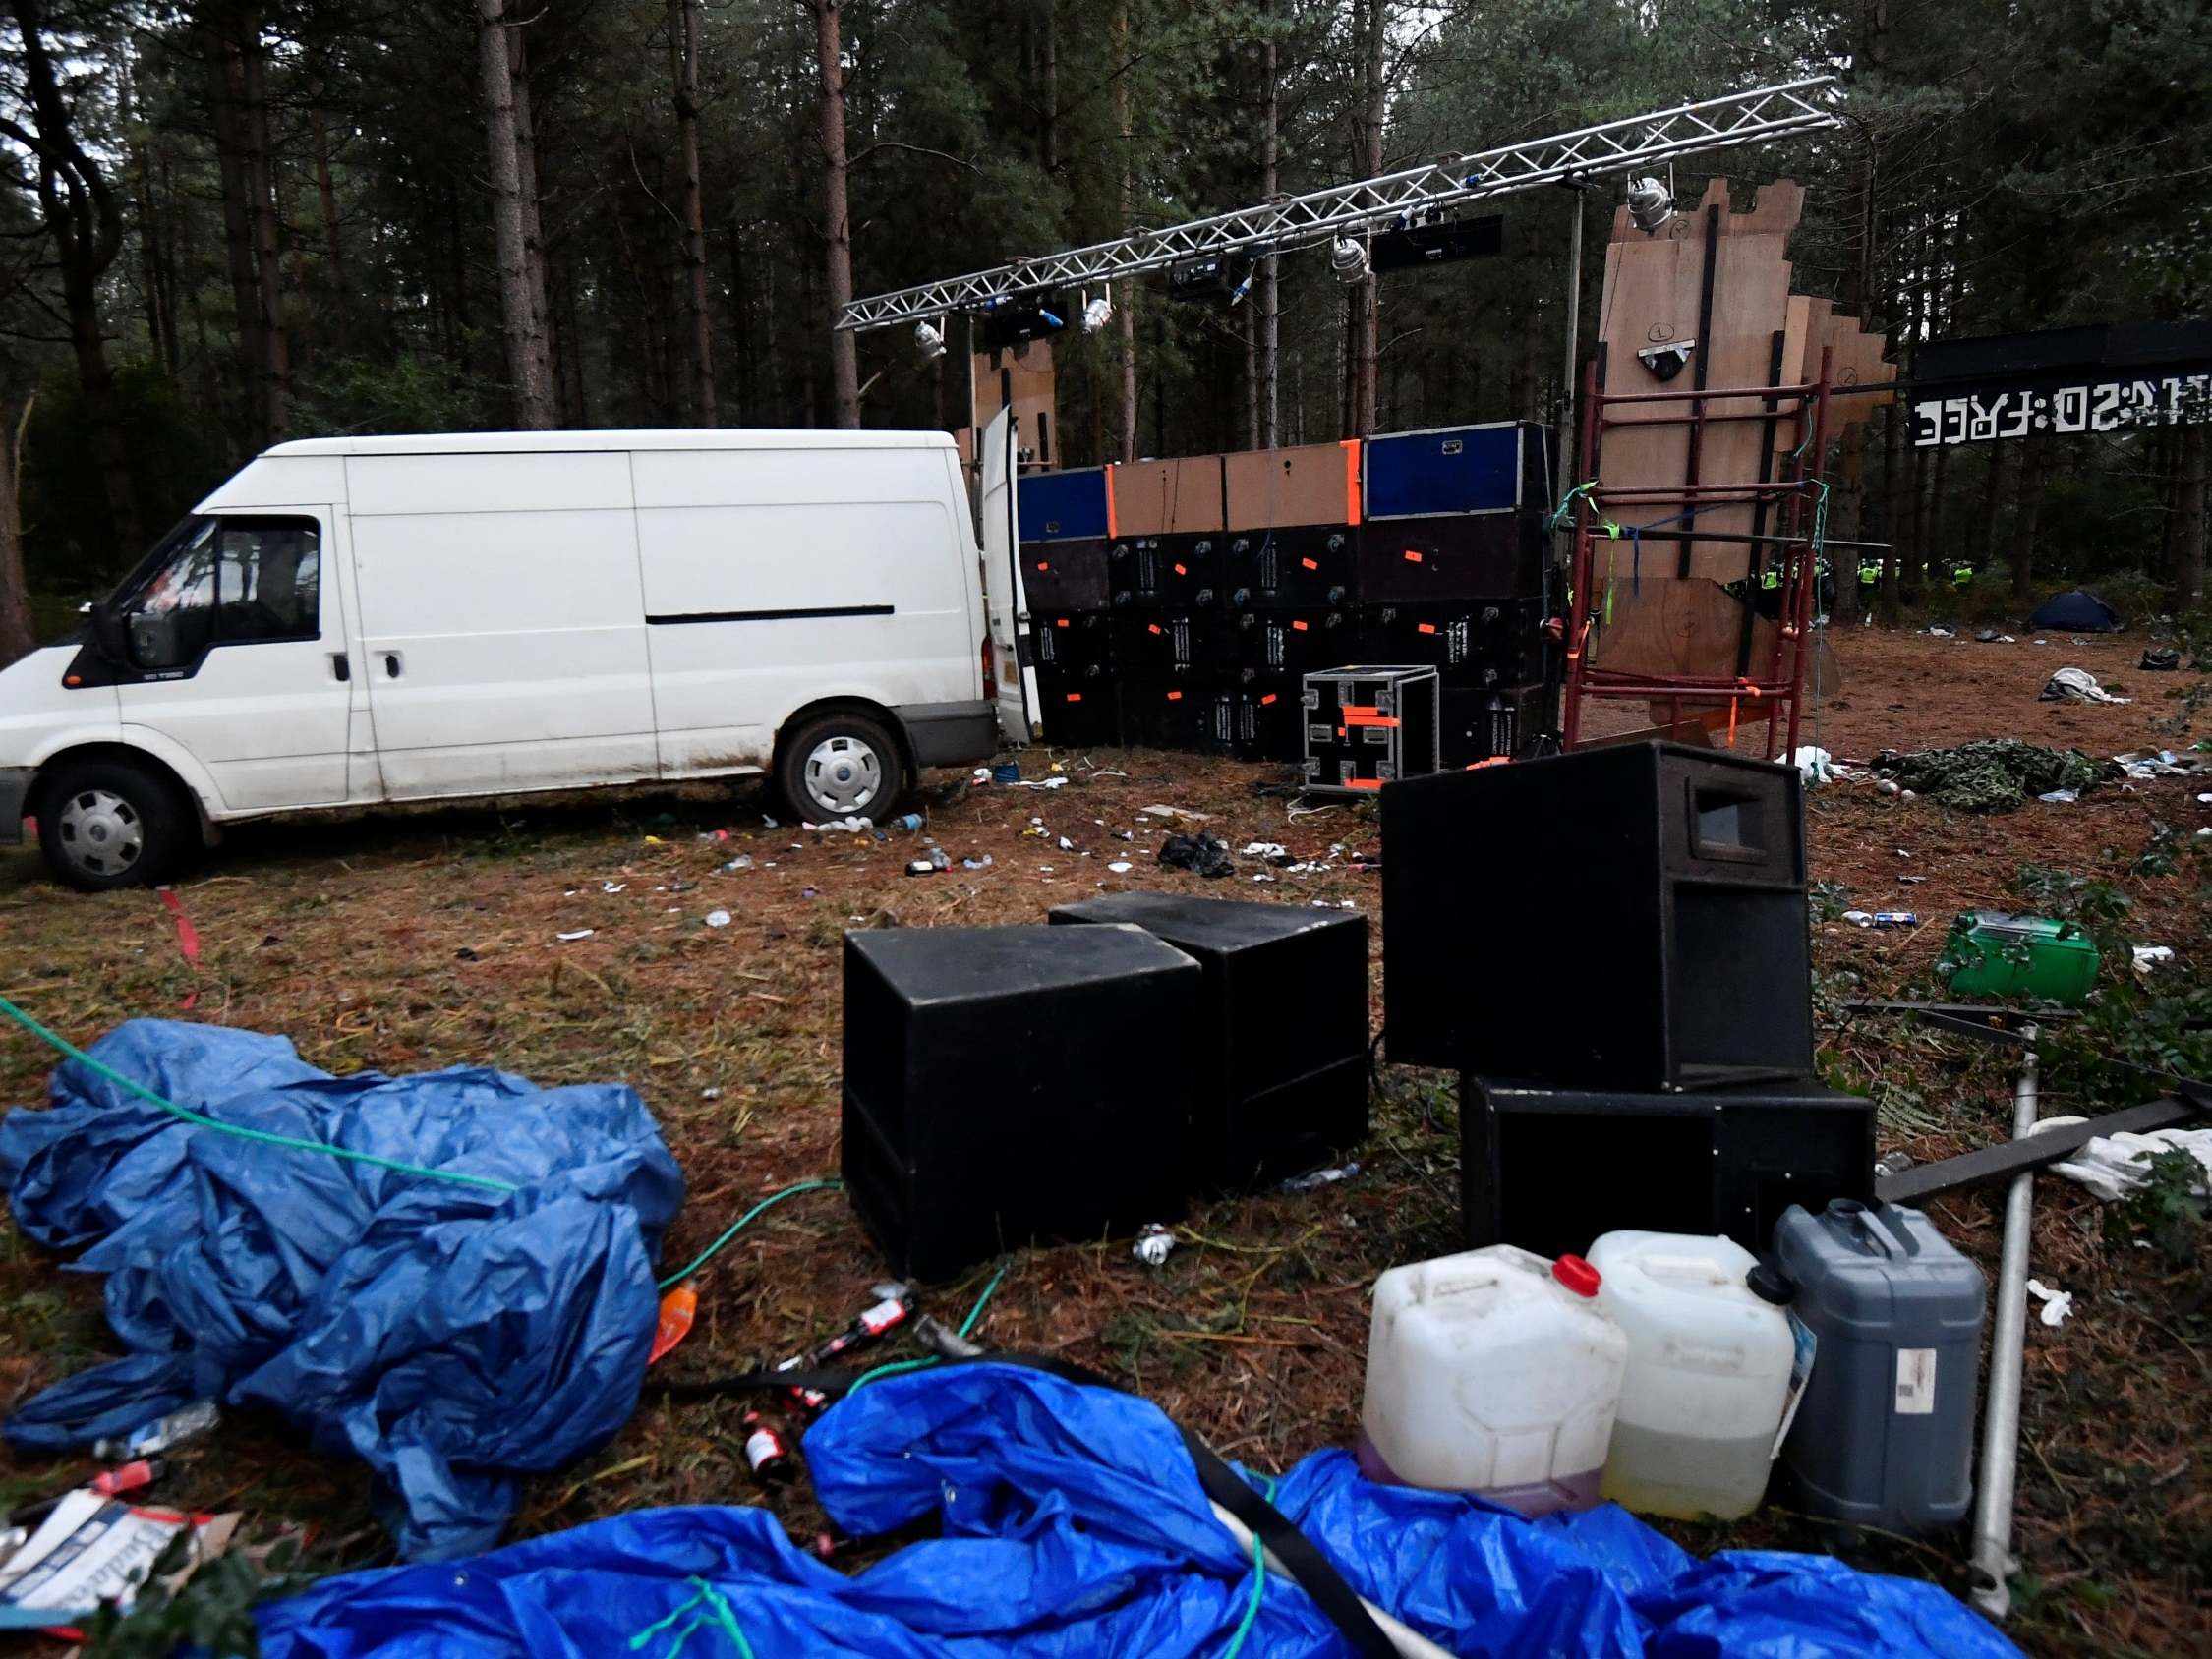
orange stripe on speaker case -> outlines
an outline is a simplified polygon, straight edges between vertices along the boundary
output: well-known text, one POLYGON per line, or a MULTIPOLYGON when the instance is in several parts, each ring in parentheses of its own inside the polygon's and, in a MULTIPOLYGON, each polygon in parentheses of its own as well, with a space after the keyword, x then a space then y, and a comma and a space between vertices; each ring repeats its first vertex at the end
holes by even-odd
POLYGON ((1356 789, 1372 789, 1379 790, 1382 786, 1382 779, 1366 779, 1354 778, 1345 780, 1341 786, 1356 789))
POLYGON ((1368 727, 1396 728, 1402 723, 1398 717, 1376 715, 1355 715, 1347 710, 1346 718, 1346 725, 1368 727))
POLYGON ((1339 440, 1345 453, 1347 493, 1346 522, 1348 526, 1357 527, 1362 523, 1360 468, 1361 464, 1361 440, 1356 438, 1339 440))
POLYGON ((1106 503, 1107 536, 1110 541, 1118 538, 1117 517, 1114 486, 1114 476, 1117 469, 1110 465, 1103 469, 1106 503))

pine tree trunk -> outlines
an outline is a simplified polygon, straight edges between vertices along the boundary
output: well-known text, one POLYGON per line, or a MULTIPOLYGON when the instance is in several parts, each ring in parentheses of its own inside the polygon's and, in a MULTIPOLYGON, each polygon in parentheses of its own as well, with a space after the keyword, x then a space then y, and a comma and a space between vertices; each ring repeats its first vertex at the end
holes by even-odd
POLYGON ((274 197, 272 140, 266 89, 265 55, 259 13, 249 10, 239 16, 242 107, 240 129, 245 143, 244 176, 255 271, 255 306, 261 344, 257 405, 263 441, 273 445, 287 430, 290 386, 289 344, 282 303, 280 235, 274 197))
POLYGON ((699 136, 699 71, 700 37, 699 0, 669 0, 671 73, 683 181, 683 242, 690 325, 690 401, 693 420, 702 427, 715 427, 719 421, 713 364, 713 340, 699 136))
POLYGON ((24 440, 35 394, 25 403, 13 429, 13 443, 0 456, 0 669, 29 653, 38 644, 30 613, 24 556, 20 493, 24 440))
MULTIPOLYGON (((1365 0, 1359 150, 1354 159, 1357 176, 1372 179, 1383 171, 1386 89, 1384 70, 1387 45, 1388 0, 1365 0)), ((1366 436, 1376 425, 1379 377, 1380 318, 1379 276, 1370 275, 1355 289, 1354 365, 1349 435, 1366 436)))
MULTIPOLYGON (((1279 256, 1271 254, 1261 258, 1256 294, 1256 320, 1258 336, 1259 410, 1257 447, 1273 449, 1279 442, 1280 320, 1279 256)), ((1260 200, 1267 201, 1279 193, 1280 116, 1276 43, 1271 31, 1262 43, 1261 68, 1263 89, 1261 147, 1260 200)))
POLYGON ((506 14, 507 0, 477 0, 481 80, 486 112, 489 172, 493 197, 493 225, 507 368, 516 426, 524 429, 553 429, 559 423, 546 322, 546 300, 541 267, 531 248, 528 227, 536 204, 526 199, 524 179, 534 179, 535 167, 524 163, 506 14))
POLYGON ((1040 167, 1048 179, 1058 171, 1058 83, 1056 0, 1041 0, 1037 41, 1038 113, 1038 146, 1040 167))
POLYGON ((246 428, 258 432, 262 429, 260 407, 264 350, 246 165, 243 158, 246 147, 241 111, 244 99, 243 52, 230 23, 211 42, 211 111, 224 231, 226 264, 232 292, 237 334, 240 383, 246 428))
POLYGON ((328 266, 328 288, 344 302, 350 298, 350 287, 347 276, 334 191, 325 119, 320 109, 310 107, 310 119, 320 214, 324 234, 328 266))
POLYGON ((848 199, 848 167, 841 29, 843 0, 808 0, 817 26, 817 50, 821 86, 820 140, 822 154, 822 219, 825 244, 825 309, 830 326, 830 360, 834 426, 843 429, 858 429, 860 422, 856 333, 834 326, 853 297, 851 231, 848 199))
MULTIPOLYGON (((1135 167, 1130 82, 1134 67, 1130 38, 1130 0, 1117 0, 1113 26, 1117 74, 1114 78, 1118 156, 1117 220, 1114 235, 1129 235, 1134 230, 1135 167)), ((1118 431, 1121 461, 1134 462, 1137 453, 1138 393, 1135 337, 1136 282, 1125 282, 1115 307, 1119 325, 1119 409, 1118 431)))
POLYGON ((538 150, 528 55, 528 26, 546 18, 548 9, 542 6, 521 21, 508 23, 505 32, 514 115, 517 174, 520 182, 525 257, 531 270, 530 287, 538 299, 540 325, 544 333, 553 426, 562 426, 561 381, 556 366, 561 362, 562 348, 552 303, 553 288, 550 250, 541 219, 540 154, 538 150))
POLYGON ((2205 425, 2197 424, 2182 428, 2182 463, 2173 567, 2176 612, 2184 613, 2201 608, 2205 596, 2207 451, 2212 432, 2205 425))

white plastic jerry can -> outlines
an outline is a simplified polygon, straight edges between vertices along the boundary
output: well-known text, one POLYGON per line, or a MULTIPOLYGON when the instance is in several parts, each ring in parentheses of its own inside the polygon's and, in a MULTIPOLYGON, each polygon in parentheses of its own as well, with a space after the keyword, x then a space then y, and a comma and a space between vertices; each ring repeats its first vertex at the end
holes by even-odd
POLYGON ((1751 1513, 1762 1501, 1789 1409, 1812 1359, 1809 1332, 1800 1357, 1798 1328, 1786 1310, 1787 1283, 1761 1270, 1753 1254, 1728 1238, 1619 1230, 1600 1237, 1589 1257, 1602 1278, 1597 1301, 1628 1339, 1627 1370, 1602 1485, 1602 1496, 1641 1513, 1687 1518, 1708 1515, 1730 1520, 1751 1513))
POLYGON ((1375 1286, 1359 1461, 1368 1478, 1431 1489, 1472 1492, 1530 1516, 1596 1503, 1627 1359, 1627 1339, 1599 1308, 1600 1275, 1578 1256, 1550 1261, 1513 1246, 1500 1245, 1392 1269, 1375 1286))

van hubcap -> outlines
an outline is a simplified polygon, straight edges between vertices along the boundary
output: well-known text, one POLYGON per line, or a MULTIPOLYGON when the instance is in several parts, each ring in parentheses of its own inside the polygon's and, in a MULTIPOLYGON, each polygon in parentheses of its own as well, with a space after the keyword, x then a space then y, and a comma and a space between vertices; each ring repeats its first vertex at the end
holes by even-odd
POLYGON ((74 794, 63 806, 55 828, 70 861, 89 874, 105 876, 120 873, 136 863, 144 851, 144 825, 136 806, 110 790, 94 789, 74 794))
POLYGON ((829 816, 847 816, 858 814, 877 799, 883 784, 883 765, 871 744, 858 737, 841 735, 825 739, 810 752, 804 764, 804 779, 810 799, 829 816))

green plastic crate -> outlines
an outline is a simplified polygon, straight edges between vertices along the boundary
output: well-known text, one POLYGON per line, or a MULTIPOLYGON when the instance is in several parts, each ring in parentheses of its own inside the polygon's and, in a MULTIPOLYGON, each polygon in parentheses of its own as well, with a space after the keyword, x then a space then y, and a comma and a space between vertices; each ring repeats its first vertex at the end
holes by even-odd
POLYGON ((2003 1000, 2031 1000, 2078 1006, 2093 988, 2102 957, 2096 945, 2076 923, 1990 911, 1967 911, 1956 917, 1937 967, 1954 994, 2003 1000))

